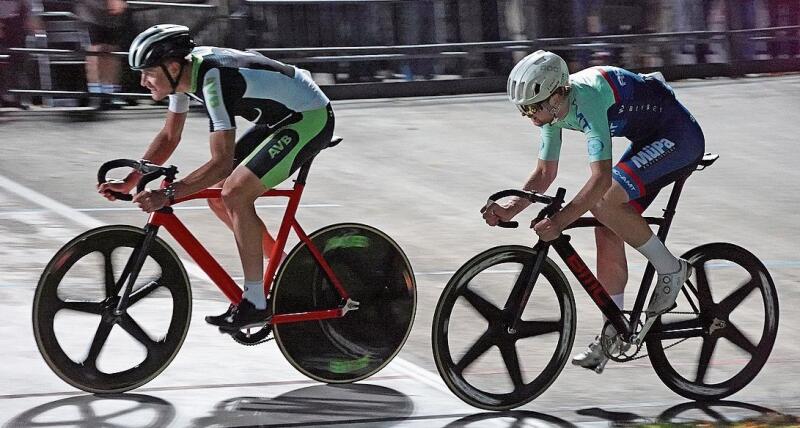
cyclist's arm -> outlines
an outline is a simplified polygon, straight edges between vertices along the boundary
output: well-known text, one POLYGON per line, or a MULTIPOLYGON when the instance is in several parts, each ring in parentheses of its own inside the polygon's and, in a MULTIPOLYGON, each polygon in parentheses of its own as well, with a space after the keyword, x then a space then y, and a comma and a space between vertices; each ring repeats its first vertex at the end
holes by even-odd
POLYGON ((235 139, 236 130, 234 129, 211 132, 210 137, 211 159, 181 180, 174 182, 175 196, 177 198, 187 196, 207 188, 215 184, 228 177, 232 171, 234 159, 235 139))
POLYGON ((590 178, 573 199, 559 212, 550 219, 561 229, 572 223, 595 206, 609 189, 612 183, 612 163, 611 159, 592 162, 590 165, 591 173, 590 178))
MULTIPOLYGON (((536 168, 532 172, 523 186, 523 190, 532 191, 539 193, 544 193, 550 186, 556 178, 558 169, 558 160, 546 160, 538 159, 536 168)), ((531 203, 528 199, 513 198, 513 202, 508 208, 514 216, 529 206, 531 203)))
MULTIPOLYGON (((556 178, 562 142, 562 128, 548 124, 541 127, 540 148, 536 167, 528 178, 523 186, 523 190, 534 191, 540 193, 545 192, 556 178)), ((531 203, 531 201, 514 198, 509 208, 511 212, 515 215, 527 208, 531 203)))
MULTIPOLYGON (((188 95, 182 94, 174 94, 170 96, 170 104, 166 117, 165 124, 152 141, 145 152, 142 158, 159 165, 164 164, 173 153, 180 141, 188 113, 189 103, 188 95)), ((125 181, 134 186, 142 175, 137 171, 133 171, 126 177, 125 181)))
POLYGON ((551 220, 561 229, 569 225, 596 205, 612 185, 612 154, 610 130, 606 110, 603 104, 598 104, 595 99, 579 111, 584 119, 581 124, 586 135, 591 174, 589 179, 572 201, 565 206, 560 212, 553 216, 551 220))

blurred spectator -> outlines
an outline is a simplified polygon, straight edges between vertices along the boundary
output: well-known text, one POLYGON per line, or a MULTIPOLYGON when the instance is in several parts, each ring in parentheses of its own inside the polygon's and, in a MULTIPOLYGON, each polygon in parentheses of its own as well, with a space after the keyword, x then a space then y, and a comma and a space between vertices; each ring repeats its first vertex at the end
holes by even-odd
MULTIPOLYGON (((91 45, 90 52, 109 53, 119 49, 120 36, 123 32, 125 13, 127 5, 126 0, 76 0, 75 12, 88 26, 91 45)), ((120 91, 119 79, 120 67, 120 59, 112 55, 104 55, 88 55, 86 59, 86 76, 88 91, 92 93, 114 93, 120 91)), ((94 100, 95 106, 102 108, 107 108, 119 105, 123 101, 104 98, 94 100)))
MULTIPOLYGON (((574 33, 573 36, 580 37, 601 35, 603 33, 602 22, 602 10, 604 0, 572 0, 572 17, 574 33)), ((600 51, 597 57, 592 58, 592 50, 588 49, 582 49, 576 52, 575 62, 578 64, 571 64, 570 69, 577 70, 583 69, 600 61, 599 57, 603 55, 600 51)))
MULTIPOLYGON (((768 4, 770 27, 793 26, 800 25, 800 0, 769 0, 768 4)), ((773 58, 780 57, 792 57, 800 53, 800 45, 797 39, 799 31, 797 30, 791 31, 782 31, 776 35, 782 37, 793 36, 793 40, 780 40, 769 43, 769 53, 773 58)))
MULTIPOLYGON (((435 42, 434 3, 430 0, 418 0, 413 2, 409 2, 401 5, 401 12, 403 15, 402 23, 403 31, 399 31, 399 44, 404 45, 430 44, 435 42)), ((434 72, 432 59, 428 58, 414 58, 402 65, 402 72, 407 80, 414 80, 415 77, 420 78, 429 79, 433 77, 434 72)))
MULTIPOLYGON (((756 16, 756 0, 725 0, 725 13, 728 30, 738 30, 755 28, 756 16)), ((732 39, 731 54, 731 58, 732 62, 750 60, 754 59, 755 51, 754 43, 749 39, 753 36, 747 35, 739 35, 732 39)))
MULTIPOLYGON (((678 0, 675 4, 675 31, 681 32, 698 31, 706 31, 710 30, 710 23, 711 9, 715 0, 678 0)), ((685 46, 682 52, 686 54, 693 53, 695 58, 695 63, 706 63, 708 59, 707 57, 711 52, 709 43, 696 43, 691 51, 691 45, 685 46)))
POLYGON ((24 61, 24 54, 8 52, 10 48, 19 47, 24 47, 26 35, 41 29, 41 24, 31 13, 30 7, 26 0, 0 0, 0 55, 8 55, 8 59, 0 59, 0 106, 7 107, 16 107, 23 108, 18 97, 7 93, 8 89, 16 87, 19 83, 19 77, 24 76, 22 69, 24 61))

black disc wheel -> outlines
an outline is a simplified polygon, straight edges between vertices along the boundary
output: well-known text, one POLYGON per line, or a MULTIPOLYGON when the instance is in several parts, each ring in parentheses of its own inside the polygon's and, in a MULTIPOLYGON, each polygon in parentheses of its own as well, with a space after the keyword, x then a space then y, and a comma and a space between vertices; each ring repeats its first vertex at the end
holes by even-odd
MULTIPOLYGON (((409 261, 398 245, 380 230, 360 224, 335 224, 314 232, 309 237, 329 265, 352 300, 358 302, 358 308, 338 318, 273 324, 275 339, 284 356, 297 370, 313 379, 328 383, 347 383, 367 378, 381 369, 399 352, 411 330, 416 308, 416 293, 415 280, 409 261)), ((278 272, 272 293, 273 314, 283 314, 336 309, 345 303, 305 243, 301 242, 290 253, 278 272)))
POLYGON ((118 393, 136 388, 153 379, 168 366, 177 353, 188 331, 191 313, 191 292, 187 275, 177 255, 160 239, 156 238, 152 244, 132 290, 127 309, 121 313, 115 311, 130 273, 131 261, 146 234, 142 229, 116 224, 91 230, 74 239, 60 249, 46 267, 36 288, 33 305, 33 329, 39 351, 51 369, 66 382, 84 391, 95 393, 118 393))
POLYGON ((692 249, 682 256, 692 264, 694 273, 684 287, 685 294, 678 299, 678 306, 674 311, 661 316, 645 338, 650 359, 659 378, 673 391, 684 397, 695 400, 718 400, 737 392, 752 381, 767 361, 776 338, 779 314, 778 298, 773 281, 764 265, 750 252, 733 244, 723 243, 712 243, 692 249))
POLYGON ((432 341, 434 359, 440 374, 451 391, 468 404, 486 410, 506 410, 520 406, 532 400, 545 391, 557 377, 568 359, 575 335, 575 303, 568 281, 552 259, 545 258, 526 305, 520 313, 514 315, 512 291, 516 284, 529 284, 537 252, 530 248, 519 246, 502 246, 490 249, 476 256, 459 269, 447 284, 438 302, 433 320, 432 341), (516 321, 517 329, 510 327, 516 321))

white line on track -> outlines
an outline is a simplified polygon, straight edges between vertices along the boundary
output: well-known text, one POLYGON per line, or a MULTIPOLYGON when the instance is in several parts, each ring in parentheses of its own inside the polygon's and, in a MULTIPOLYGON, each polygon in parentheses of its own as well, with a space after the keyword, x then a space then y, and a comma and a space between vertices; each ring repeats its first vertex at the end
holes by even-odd
MULTIPOLYGON (((75 223, 86 228, 93 228, 100 227, 106 224, 66 205, 48 197, 12 180, 0 175, 0 188, 3 189, 75 223)), ((442 380, 436 375, 406 360, 396 357, 391 364, 393 368, 413 379, 432 387, 438 391, 449 393, 442 380)), ((198 265, 191 261, 182 259, 183 264, 190 275, 205 281, 211 281, 198 265)))

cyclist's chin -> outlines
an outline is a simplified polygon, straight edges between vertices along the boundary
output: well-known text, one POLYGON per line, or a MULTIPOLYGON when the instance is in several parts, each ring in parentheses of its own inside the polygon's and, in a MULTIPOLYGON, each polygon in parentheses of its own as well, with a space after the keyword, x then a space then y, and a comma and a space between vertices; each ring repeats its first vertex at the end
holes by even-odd
POLYGON ((168 92, 164 92, 155 90, 151 90, 151 98, 155 101, 160 101, 167 97, 169 95, 168 92))
POLYGON ((550 123, 552 121, 542 121, 534 118, 532 121, 533 122, 535 126, 540 127, 550 123))

